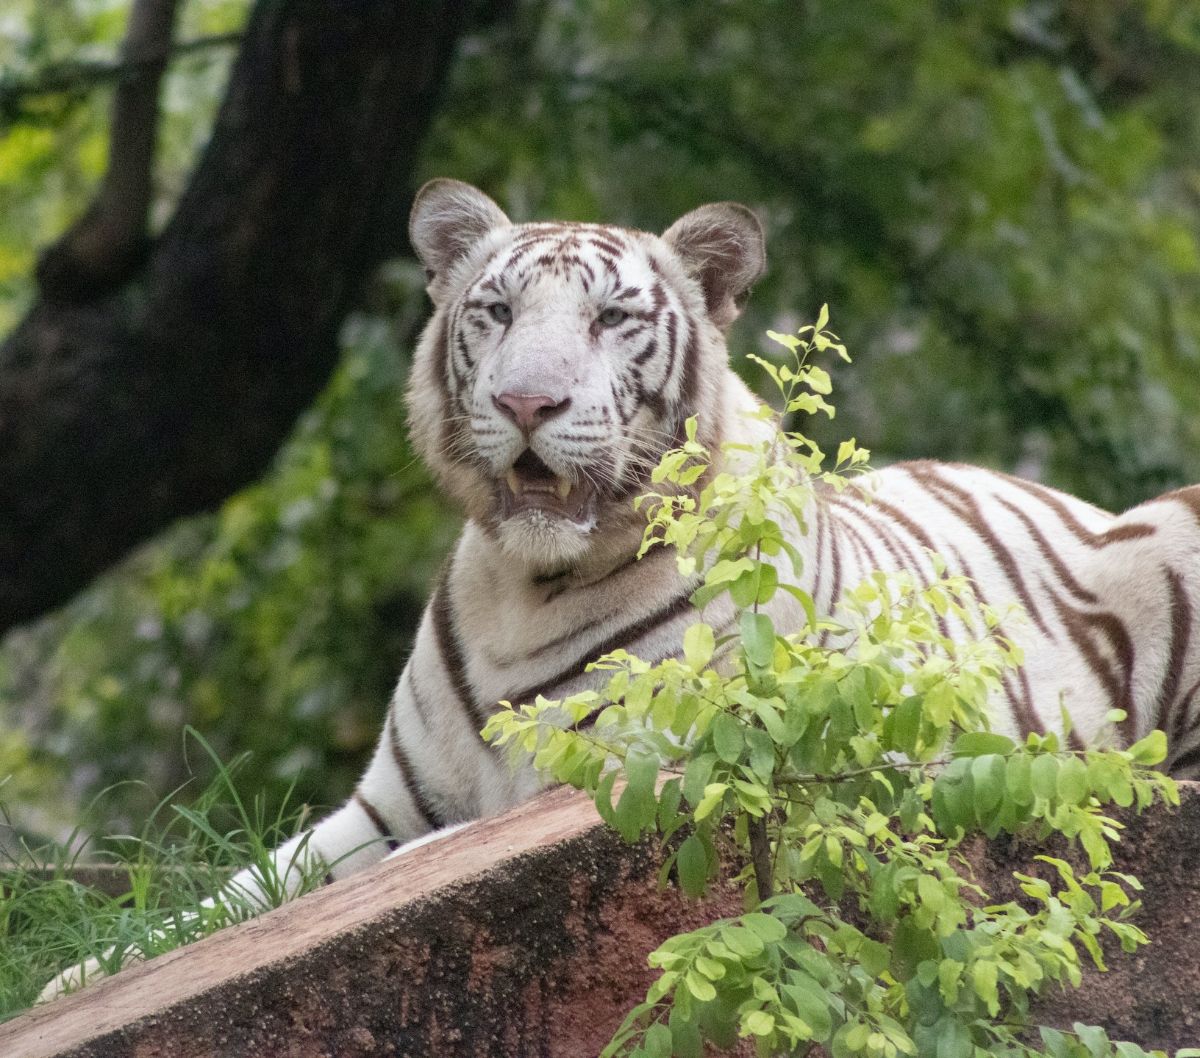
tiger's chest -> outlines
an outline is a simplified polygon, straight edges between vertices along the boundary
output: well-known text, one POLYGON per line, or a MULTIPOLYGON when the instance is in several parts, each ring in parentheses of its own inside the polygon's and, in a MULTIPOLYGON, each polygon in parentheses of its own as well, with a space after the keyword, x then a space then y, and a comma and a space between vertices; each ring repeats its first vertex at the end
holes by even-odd
POLYGON ((636 538, 628 555, 590 577, 532 575, 484 544, 482 529, 468 525, 454 559, 450 585, 459 636, 466 647, 466 663, 471 684, 482 701, 530 702, 537 694, 558 697, 602 682, 586 669, 598 655, 625 648, 650 659, 667 656, 677 651, 684 629, 696 616, 689 599, 695 584, 680 577, 672 553, 659 549, 636 561, 636 538))

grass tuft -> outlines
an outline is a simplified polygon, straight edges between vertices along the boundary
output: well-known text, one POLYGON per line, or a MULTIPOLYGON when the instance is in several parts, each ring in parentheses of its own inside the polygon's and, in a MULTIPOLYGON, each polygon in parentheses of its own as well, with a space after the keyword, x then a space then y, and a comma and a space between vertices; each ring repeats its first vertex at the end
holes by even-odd
MULTIPOLYGON (((211 900, 235 871, 250 866, 264 880, 265 904, 274 908, 285 901, 284 886, 270 852, 307 825, 311 817, 308 807, 295 805, 294 788, 274 812, 258 796, 248 805, 237 791, 233 777, 248 764, 249 754, 223 763, 199 733, 189 728, 186 732, 215 764, 216 776, 188 806, 174 803, 180 789, 160 801, 137 835, 100 835, 78 828, 64 844, 33 848, 24 845, 0 865, 0 1022, 29 1009, 46 983, 61 971, 93 959, 99 961, 101 974, 114 973, 133 958, 149 958, 196 941, 227 925, 260 914, 264 905, 228 897, 218 904, 211 900), (80 881, 93 866, 107 869, 118 882, 107 891, 80 881)), ((307 872, 300 890, 304 893, 320 885, 324 867, 307 872)), ((107 790, 92 803, 89 816, 103 803, 107 790)))

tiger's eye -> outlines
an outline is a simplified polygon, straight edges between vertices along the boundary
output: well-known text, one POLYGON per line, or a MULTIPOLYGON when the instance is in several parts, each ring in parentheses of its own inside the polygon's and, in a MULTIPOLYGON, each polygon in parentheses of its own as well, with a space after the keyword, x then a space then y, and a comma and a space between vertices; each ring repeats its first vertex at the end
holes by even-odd
POLYGON ((621 309, 616 307, 608 307, 601 312, 599 316, 599 322, 606 327, 613 327, 619 325, 628 317, 628 313, 621 309))
POLYGON ((510 306, 504 303, 497 302, 488 306, 488 310, 493 319, 502 324, 506 325, 512 322, 512 310, 510 306))

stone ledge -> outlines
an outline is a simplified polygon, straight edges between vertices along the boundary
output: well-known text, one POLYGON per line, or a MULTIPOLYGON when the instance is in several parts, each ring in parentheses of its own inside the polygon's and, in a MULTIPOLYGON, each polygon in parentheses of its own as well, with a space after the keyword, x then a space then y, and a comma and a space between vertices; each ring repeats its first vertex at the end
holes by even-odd
MULTIPOLYGON (((466 1055, 563 1057, 596 1054, 652 979, 644 956, 667 936, 740 909, 738 894, 724 887, 702 905, 656 888, 659 859, 652 842, 630 847, 598 823, 589 800, 562 788, 262 916, 101 982, 0 1026, 0 1054, 14 1058, 274 1058, 466 1055)), ((1200 976, 1194 932, 1200 922, 1200 788, 1182 783, 1183 807, 1130 818, 1116 866, 1137 873, 1146 884, 1141 922, 1154 943, 1135 957, 1116 957, 1108 975, 1089 974, 1082 991, 1052 998, 1045 1015, 1056 1023, 1082 1020, 1103 1023, 1117 1036, 1168 1050, 1200 1041, 1200 976)), ((980 844, 971 858, 998 898, 1011 890, 1011 870, 1025 868, 1038 849, 1010 840, 980 844)))
POLYGON ((448 837, 357 874, 266 915, 122 972, 0 1026, 0 1055, 13 1058, 171 1058, 431 1056, 439 1054, 573 1056, 597 1053, 652 980, 644 956, 668 936, 739 908, 738 894, 726 890, 702 905, 657 889, 658 858, 651 842, 629 847, 599 822, 590 801, 573 790, 551 791, 501 817, 476 823, 448 837))

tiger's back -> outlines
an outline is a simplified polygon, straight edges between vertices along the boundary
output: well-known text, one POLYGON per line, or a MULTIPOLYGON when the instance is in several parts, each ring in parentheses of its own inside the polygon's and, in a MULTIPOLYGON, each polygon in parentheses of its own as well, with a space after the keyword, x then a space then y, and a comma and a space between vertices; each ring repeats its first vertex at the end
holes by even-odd
POLYGON ((1006 679, 993 711, 995 728, 1015 735, 1060 728, 1062 706, 1070 713, 1076 747, 1094 740, 1104 732, 1106 713, 1117 708, 1128 714, 1117 733, 1126 744, 1158 727, 1167 731, 1170 743, 1169 768, 1178 774, 1192 774, 1200 764, 1200 652, 1196 645, 1197 617, 1200 613, 1200 486, 1160 496, 1118 516, 1042 485, 977 467, 931 462, 902 463, 876 474, 869 498, 855 493, 828 497, 828 514, 817 522, 824 531, 816 575, 817 606, 829 606, 835 593, 832 570, 849 562, 856 570, 907 568, 933 574, 926 550, 940 553, 951 569, 971 578, 982 601, 998 609, 1017 608, 1002 630, 1023 649, 1025 665, 1006 679))

